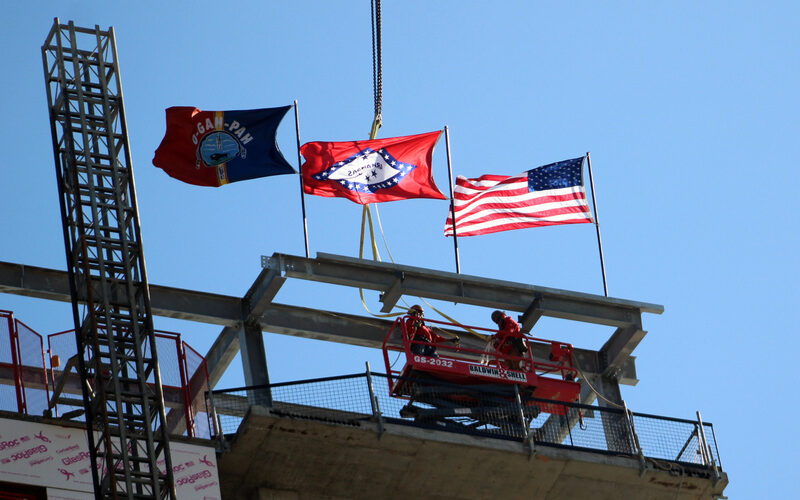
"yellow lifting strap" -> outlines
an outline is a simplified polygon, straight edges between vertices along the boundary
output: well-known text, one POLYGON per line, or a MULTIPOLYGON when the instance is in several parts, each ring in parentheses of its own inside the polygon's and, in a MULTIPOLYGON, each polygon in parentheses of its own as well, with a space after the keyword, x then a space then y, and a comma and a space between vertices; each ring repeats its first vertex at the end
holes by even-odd
MULTIPOLYGON (((363 205, 359 251, 359 258, 363 258, 364 254, 364 242, 368 223, 373 260, 380 262, 381 259, 376 240, 370 204, 363 205)), ((453 318, 431 304, 427 300, 420 298, 431 309, 450 322, 478 338, 485 341, 488 337, 473 330, 461 324, 453 318)), ((383 313, 384 314, 373 313, 367 305, 364 296, 363 289, 359 288, 359 292, 363 307, 368 313, 374 317, 384 318, 395 317, 405 314, 408 304, 401 312, 383 313)), ((382 124, 382 116, 379 114, 375 116, 370 133, 370 140, 375 139, 382 124)), ((383 239, 391 260, 394 264, 394 260, 386 242, 377 206, 375 206, 376 214, 383 239)), ((437 329, 448 335, 452 334, 440 328, 437 329)), ((399 308, 396 304, 393 308, 399 308)))
MULTIPOLYGON (((359 251, 359 258, 363 258, 364 250, 364 243, 367 225, 369 222, 369 229, 370 239, 373 257, 373 260, 380 262, 381 260, 377 244, 375 237, 371 211, 369 204, 363 205, 361 227, 359 251)), ((372 317, 385 318, 396 317, 405 314, 405 310, 401 312, 386 313, 380 314, 372 312, 367 305, 365 299, 363 289, 359 287, 360 298, 364 308, 372 317)), ((382 123, 382 119, 380 114, 376 114, 370 132, 370 140, 375 140, 382 123)))

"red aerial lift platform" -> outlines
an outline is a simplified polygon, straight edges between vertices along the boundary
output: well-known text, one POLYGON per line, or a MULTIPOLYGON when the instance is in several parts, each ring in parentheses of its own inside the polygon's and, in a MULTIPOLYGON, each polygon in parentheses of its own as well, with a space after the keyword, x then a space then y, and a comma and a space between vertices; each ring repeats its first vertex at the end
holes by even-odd
POLYGON ((578 372, 572 365, 572 344, 524 336, 528 349, 524 356, 502 355, 492 345, 492 336, 498 331, 479 327, 468 327, 440 321, 424 319, 426 326, 433 329, 457 328, 472 332, 475 337, 488 340, 483 351, 442 342, 431 344, 412 338, 413 323, 421 319, 403 315, 395 321, 384 339, 383 348, 390 393, 394 397, 411 400, 405 409, 405 416, 426 417, 434 419, 468 415, 479 423, 502 424, 487 420, 492 408, 519 402, 527 419, 535 418, 541 412, 565 415, 569 407, 557 403, 578 401, 581 385, 575 381, 578 372), (534 342, 550 344, 550 359, 546 361, 534 359, 532 346, 534 342), (414 345, 435 346, 435 353, 417 354, 421 350, 414 345), (392 368, 404 356, 405 363, 399 371, 392 368), (394 363, 390 362, 390 352, 396 352, 398 356, 394 363), (414 402, 423 403, 424 407, 414 406, 414 402))

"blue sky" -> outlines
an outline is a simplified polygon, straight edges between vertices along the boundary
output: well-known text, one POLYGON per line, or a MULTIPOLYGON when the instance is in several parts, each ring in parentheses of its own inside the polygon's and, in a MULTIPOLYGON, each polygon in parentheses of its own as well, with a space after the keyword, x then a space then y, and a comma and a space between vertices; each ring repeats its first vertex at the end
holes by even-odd
MULTIPOLYGON (((800 131, 797 6, 790 2, 570 2, 567 6, 530 2, 384 1, 384 126, 378 137, 416 134, 450 126, 454 172, 461 175, 512 174, 591 151, 610 296, 665 305, 664 315, 644 315, 646 336, 636 350, 639 386, 623 388, 623 396, 632 410, 692 419, 698 409, 715 427, 731 498, 790 497, 797 432, 792 424, 798 328, 789 313, 800 299, 793 147, 800 131)), ((301 141, 366 139, 373 116, 369 2, 142 2, 132 7, 110 2, 6 2, 0 23, 5 71, 0 83, 2 172, 0 184, 0 260, 59 269, 65 266, 40 50, 53 18, 116 30, 147 265, 150 283, 241 296, 260 272, 260 255, 304 254, 297 177, 264 178, 215 189, 181 184, 150 164, 164 131, 164 108, 181 104, 216 110, 280 106, 299 99, 301 141)), ((505 232, 460 240, 463 273, 602 295, 595 231, 590 224, 505 232)), ((441 236, 448 203, 434 199, 385 203, 379 208, 392 255, 400 263, 453 271, 452 241, 441 236)), ((362 371, 366 360, 382 371, 380 352, 265 333, 271 379, 278 381, 362 371)), ((357 256, 361 207, 346 200, 306 197, 311 251, 357 256)), ((363 314, 357 290, 289 281, 277 297, 278 302, 363 314)), ((42 334, 72 328, 69 305, 3 295, 0 304, 42 334)), ((535 334, 597 349, 611 330, 551 321, 540 324, 535 334)), ((202 354, 209 348, 220 327, 158 318, 156 327, 179 332, 202 354)), ((487 326, 489 310, 443 304, 446 311, 463 322, 487 326)), ((279 131, 279 145, 292 165, 297 164, 293 121, 288 117, 279 131)), ((446 158, 442 141, 434 154, 434 176, 441 190, 447 190, 446 158)), ((241 369, 235 364, 217 387, 242 385, 241 369)), ((367 303, 378 310, 377 294, 368 292, 367 303)))

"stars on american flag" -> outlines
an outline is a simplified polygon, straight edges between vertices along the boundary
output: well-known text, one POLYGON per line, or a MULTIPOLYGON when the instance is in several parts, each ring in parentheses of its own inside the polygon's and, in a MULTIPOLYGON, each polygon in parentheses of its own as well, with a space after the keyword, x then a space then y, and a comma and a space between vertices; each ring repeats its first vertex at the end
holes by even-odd
POLYGON ((582 166, 585 157, 582 157, 549 164, 527 171, 529 192, 563 188, 583 185, 582 174, 582 166))

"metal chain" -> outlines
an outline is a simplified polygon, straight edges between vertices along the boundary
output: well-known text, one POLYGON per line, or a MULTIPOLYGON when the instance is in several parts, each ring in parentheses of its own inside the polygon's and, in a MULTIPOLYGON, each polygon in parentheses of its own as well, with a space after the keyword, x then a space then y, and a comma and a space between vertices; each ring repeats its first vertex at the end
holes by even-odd
POLYGON ((382 113, 382 56, 381 33, 381 7, 380 0, 371 0, 371 20, 372 34, 373 78, 374 104, 375 116, 380 117, 382 113))

